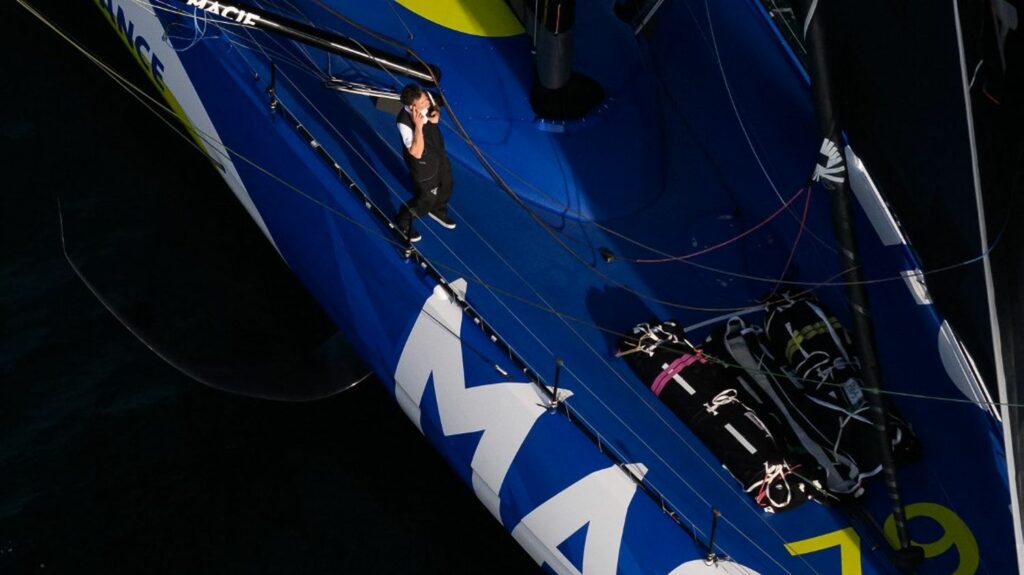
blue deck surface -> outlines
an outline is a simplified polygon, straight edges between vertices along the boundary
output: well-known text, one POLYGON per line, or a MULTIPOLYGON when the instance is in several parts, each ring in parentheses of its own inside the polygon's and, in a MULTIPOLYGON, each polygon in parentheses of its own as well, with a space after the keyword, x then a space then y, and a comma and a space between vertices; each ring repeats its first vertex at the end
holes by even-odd
MULTIPOLYGON (((647 480, 689 524, 705 526, 712 506, 723 512, 718 544, 740 562, 827 573, 839 563, 829 552, 792 557, 783 544, 854 526, 861 535, 864 572, 889 572, 878 534, 839 511, 812 504, 775 516, 763 514, 716 459, 612 353, 617 337, 642 320, 675 318, 687 326, 746 311, 776 287, 801 228, 802 194, 783 213, 740 241, 683 262, 640 264, 628 260, 687 254, 713 246, 759 224, 804 186, 816 159, 818 137, 805 79, 786 55, 758 6, 749 1, 710 6, 699 0, 664 3, 653 32, 636 37, 607 10, 579 9, 576 68, 600 81, 608 97, 588 120, 558 125, 558 132, 536 120, 528 102, 531 57, 526 36, 491 39, 465 35, 437 26, 396 5, 395 12, 337 0, 333 3, 366 26, 403 41, 443 70, 442 87, 470 136, 525 205, 518 203, 490 177, 446 117, 444 133, 453 164, 455 187, 450 209, 459 226, 451 232, 424 218, 417 223, 425 239, 415 247, 451 281, 461 278, 468 282, 467 300, 540 376, 551 379, 557 357, 565 361, 561 386, 573 393, 567 403, 620 459, 648 466, 647 480), (610 264, 600 256, 604 248, 618 255, 610 264)), ((969 405, 895 398, 926 446, 926 461, 899 472, 907 503, 935 502, 955 510, 979 540, 982 571, 999 573, 997 550, 1013 544, 1005 512, 1006 494, 994 424, 984 410, 969 405), (946 432, 951 421, 966 432, 954 438, 946 432), (979 505, 978 493, 998 494, 979 505)), ((331 93, 310 73, 285 63, 279 67, 277 91, 282 102, 385 212, 395 213, 411 192, 392 115, 376 109, 368 98, 331 93)), ((917 306, 902 280, 871 286, 885 385, 903 392, 961 398, 937 359, 938 317, 932 306, 917 306)), ((300 228, 313 219, 336 231, 328 244, 286 247, 286 252, 333 249, 338 286, 306 281, 325 307, 350 288, 349 302, 373 300, 358 281, 341 286, 346 273, 378 258, 384 270, 409 265, 388 242, 370 238, 361 256, 346 252, 362 235, 311 206, 306 212, 263 213, 271 229, 300 228)), ((793 280, 826 281, 838 272, 826 191, 813 188, 807 220, 788 273, 793 280)), ((915 264, 903 246, 882 246, 866 218, 858 214, 867 277, 889 277, 915 264)), ((327 202, 386 235, 324 172, 313 169, 299 176, 338 194, 327 202)), ((395 86, 397 78, 332 60, 334 75, 395 86)), ((884 491, 876 481, 866 498, 869 513, 881 524, 888 514, 884 491)), ((841 287, 821 287, 817 294, 842 317, 847 317, 841 287)), ((952 551, 927 562, 925 572, 948 572, 960 559, 952 551)), ((383 320, 358 327, 366 339, 395 337, 383 320)), ((345 32, 353 31, 315 7, 299 3, 313 19, 345 32)), ((256 34, 262 43, 303 59, 297 47, 256 34)), ((242 49, 245 64, 266 77, 265 61, 242 49)), ((323 276, 308 263, 289 260, 300 277, 323 276)), ((503 524, 516 525, 524 511, 503 507, 503 524)), ((925 543, 939 537, 933 525, 921 524, 917 532, 925 543)), ((376 365, 394 365, 397 357, 368 357, 376 365)), ((424 288, 396 275, 411 293, 424 288)), ((327 65, 324 55, 311 55, 316 65, 327 65)), ((303 143, 291 140, 298 158, 303 143)), ((696 343, 707 331, 692 332, 696 343)))

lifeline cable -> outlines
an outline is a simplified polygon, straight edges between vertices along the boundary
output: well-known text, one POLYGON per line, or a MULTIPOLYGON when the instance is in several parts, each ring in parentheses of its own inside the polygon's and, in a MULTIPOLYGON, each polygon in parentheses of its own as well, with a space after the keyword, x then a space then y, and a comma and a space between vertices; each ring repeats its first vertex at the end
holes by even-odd
POLYGON ((799 223, 799 228, 784 267, 780 275, 780 280, 773 288, 768 297, 769 298, 775 295, 784 280, 788 274, 795 255, 799 246, 800 240, 805 230, 807 218, 810 206, 812 196, 810 187, 809 187, 806 195, 805 204, 801 219, 799 223))

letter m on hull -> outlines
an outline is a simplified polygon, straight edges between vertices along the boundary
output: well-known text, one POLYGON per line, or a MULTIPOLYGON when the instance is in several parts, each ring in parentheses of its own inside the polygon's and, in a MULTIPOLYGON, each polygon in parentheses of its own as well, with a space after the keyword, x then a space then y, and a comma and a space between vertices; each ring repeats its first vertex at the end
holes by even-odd
MULTIPOLYGON (((420 404, 429 382, 433 381, 438 407, 441 430, 446 437, 483 431, 471 462, 473 486, 477 496, 497 519, 501 522, 499 491, 513 460, 536 421, 545 411, 542 398, 533 384, 525 382, 501 382, 467 388, 462 350, 461 329, 463 318, 462 309, 439 287, 423 306, 403 349, 395 373, 397 401, 410 419, 422 430, 420 404)), ((466 282, 460 279, 451 284, 458 292, 465 293, 466 282)))

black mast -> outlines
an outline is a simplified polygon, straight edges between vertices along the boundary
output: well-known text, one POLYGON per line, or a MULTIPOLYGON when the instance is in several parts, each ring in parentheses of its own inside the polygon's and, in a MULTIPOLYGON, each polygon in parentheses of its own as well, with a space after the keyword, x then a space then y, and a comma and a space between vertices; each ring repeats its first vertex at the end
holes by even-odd
POLYGON ((823 184, 829 193, 834 231, 839 250, 841 276, 853 321, 853 337, 862 362, 862 373, 865 386, 865 395, 880 444, 883 475, 891 505, 898 538, 897 562, 911 565, 923 558, 922 549, 911 546, 904 507, 900 498, 884 403, 880 394, 881 376, 877 357, 873 322, 859 258, 858 246, 853 224, 852 206, 839 126, 835 112, 835 102, 829 70, 828 49, 825 32, 826 26, 822 0, 795 0, 794 4, 801 18, 802 34, 808 48, 807 61, 816 113, 823 139, 819 152, 819 161, 814 170, 813 179, 823 184))

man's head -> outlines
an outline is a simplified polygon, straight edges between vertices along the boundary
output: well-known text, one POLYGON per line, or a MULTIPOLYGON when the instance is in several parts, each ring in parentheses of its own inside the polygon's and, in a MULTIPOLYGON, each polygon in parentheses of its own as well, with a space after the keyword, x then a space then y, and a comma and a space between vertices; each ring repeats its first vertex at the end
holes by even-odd
POLYGON ((429 107, 431 103, 427 93, 417 84, 413 83, 404 87, 401 93, 400 100, 404 105, 408 106, 414 110, 421 110, 429 107))

